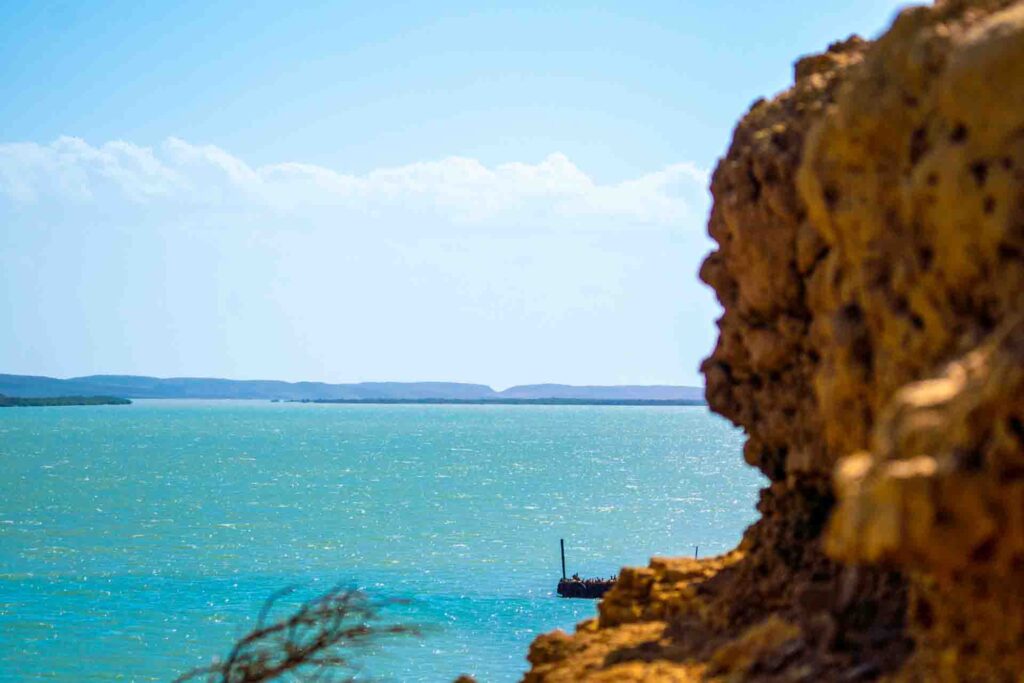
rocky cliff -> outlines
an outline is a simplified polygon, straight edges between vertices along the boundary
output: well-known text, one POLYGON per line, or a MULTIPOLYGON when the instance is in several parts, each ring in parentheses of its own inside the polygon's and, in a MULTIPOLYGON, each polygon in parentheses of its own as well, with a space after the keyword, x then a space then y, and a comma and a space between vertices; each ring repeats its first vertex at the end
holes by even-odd
POLYGON ((1024 1, 952 0, 903 11, 889 31, 872 44, 854 37, 796 63, 794 86, 774 99, 756 102, 737 126, 731 146, 714 174, 709 232, 719 245, 700 272, 724 305, 717 348, 704 364, 709 405, 747 431, 744 458, 771 478, 758 503, 761 515, 732 554, 707 560, 654 559, 648 568, 627 568, 599 608, 599 618, 581 623, 573 636, 558 632, 537 638, 530 651, 529 682, 592 680, 780 680, 1016 681, 1024 670, 1024 1))

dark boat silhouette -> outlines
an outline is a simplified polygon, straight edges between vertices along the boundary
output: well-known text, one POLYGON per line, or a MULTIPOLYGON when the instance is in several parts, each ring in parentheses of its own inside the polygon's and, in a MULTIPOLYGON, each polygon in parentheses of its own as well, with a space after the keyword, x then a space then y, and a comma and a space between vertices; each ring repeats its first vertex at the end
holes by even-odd
POLYGON ((558 595, 567 598, 573 598, 596 599, 601 597, 614 586, 616 578, 590 578, 584 579, 575 574, 570 578, 560 578, 557 588, 558 595))

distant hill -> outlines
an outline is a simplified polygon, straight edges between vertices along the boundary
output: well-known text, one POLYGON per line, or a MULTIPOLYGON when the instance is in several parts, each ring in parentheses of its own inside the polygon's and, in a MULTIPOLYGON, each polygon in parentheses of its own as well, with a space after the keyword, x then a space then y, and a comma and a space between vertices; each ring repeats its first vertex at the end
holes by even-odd
POLYGON ((133 398, 275 399, 284 400, 392 400, 447 399, 474 401, 494 399, 566 399, 604 401, 703 401, 703 388, 672 386, 580 386, 545 384, 517 386, 498 392, 486 385, 444 382, 370 382, 346 384, 332 384, 317 382, 288 382, 269 380, 235 380, 212 378, 161 378, 125 375, 96 375, 63 379, 41 376, 0 374, 0 394, 17 397, 110 396, 133 398))

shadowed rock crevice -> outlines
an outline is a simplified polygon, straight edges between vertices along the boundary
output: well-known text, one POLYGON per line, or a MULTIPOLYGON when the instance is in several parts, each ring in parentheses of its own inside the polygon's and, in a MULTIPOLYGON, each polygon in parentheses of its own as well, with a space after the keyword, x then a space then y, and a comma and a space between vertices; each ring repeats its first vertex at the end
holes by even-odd
POLYGON ((794 86, 776 97, 756 102, 738 124, 729 150, 714 172, 709 233, 719 245, 700 270, 724 307, 717 347, 704 364, 708 404, 748 433, 742 457, 771 479, 757 506, 761 515, 733 553, 708 560, 654 559, 648 568, 626 568, 599 608, 599 618, 579 624, 576 635, 548 634, 533 644, 527 681, 614 680, 872 680, 1016 680, 1024 666, 1024 2, 963 0, 904 10, 887 33, 871 44, 854 36, 796 64, 794 86))

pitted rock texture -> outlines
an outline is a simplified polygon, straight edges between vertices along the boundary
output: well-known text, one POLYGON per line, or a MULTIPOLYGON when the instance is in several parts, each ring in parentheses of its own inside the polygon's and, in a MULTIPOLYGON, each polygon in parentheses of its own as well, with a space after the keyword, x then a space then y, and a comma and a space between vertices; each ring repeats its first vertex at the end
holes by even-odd
POLYGON ((1024 669, 1024 1, 960 0, 904 10, 887 33, 872 44, 854 37, 796 63, 794 87, 770 100, 755 103, 736 128, 731 146, 714 173, 709 232, 719 245, 700 271, 724 305, 717 348, 704 364, 709 406, 747 430, 744 458, 771 479, 757 506, 762 516, 730 555, 701 561, 654 559, 649 568, 626 569, 599 607, 599 618, 581 623, 573 636, 557 633, 540 637, 531 648, 528 681, 619 680, 774 680, 1019 681, 1024 669))

